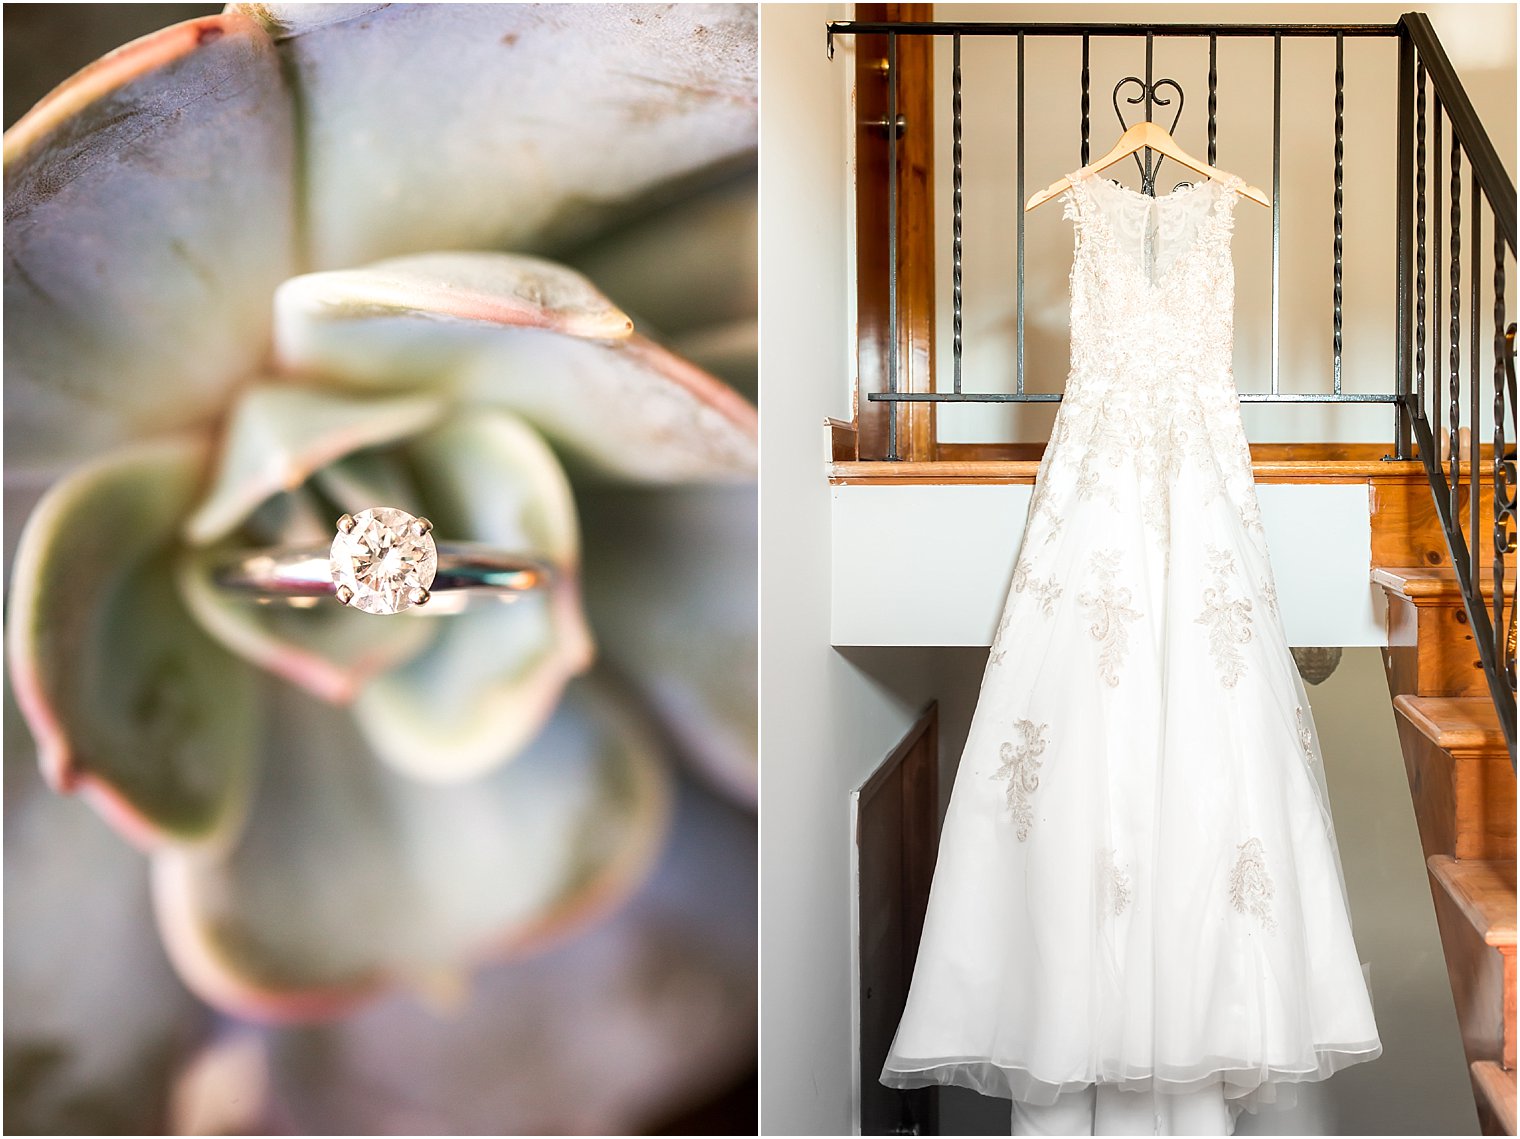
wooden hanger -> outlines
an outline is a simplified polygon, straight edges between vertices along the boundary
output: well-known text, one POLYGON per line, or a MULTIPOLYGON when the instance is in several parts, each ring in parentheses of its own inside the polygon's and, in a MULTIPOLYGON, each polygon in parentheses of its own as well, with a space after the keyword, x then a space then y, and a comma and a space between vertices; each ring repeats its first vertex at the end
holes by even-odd
MULTIPOLYGON (((1109 152, 1087 168, 1094 172, 1104 169, 1146 147, 1210 179, 1223 180, 1232 176, 1193 157, 1179 147, 1168 131, 1152 121, 1143 121, 1128 128, 1109 152)), ((1071 187, 1071 179, 1064 177, 1046 189, 1031 196, 1025 206, 1025 213, 1030 211, 1071 187)), ((1252 186, 1242 184, 1239 191, 1243 196, 1270 208, 1271 202, 1262 191, 1252 186)))

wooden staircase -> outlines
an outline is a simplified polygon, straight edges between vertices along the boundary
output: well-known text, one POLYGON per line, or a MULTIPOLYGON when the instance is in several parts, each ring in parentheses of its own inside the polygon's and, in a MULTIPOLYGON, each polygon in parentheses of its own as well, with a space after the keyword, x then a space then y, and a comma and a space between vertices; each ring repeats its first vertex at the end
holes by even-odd
MULTIPOLYGON (((1374 485, 1374 581, 1387 595, 1389 641, 1383 657, 1449 976, 1483 1133, 1498 1135, 1516 1134, 1516 780, 1452 570, 1444 555, 1444 541, 1419 496, 1430 494, 1420 479, 1403 486, 1383 485, 1383 517, 1377 510, 1378 487, 1374 485)), ((1482 582, 1485 595, 1492 598, 1492 576, 1482 582)), ((1507 597, 1514 598, 1515 581, 1504 581, 1507 597)))

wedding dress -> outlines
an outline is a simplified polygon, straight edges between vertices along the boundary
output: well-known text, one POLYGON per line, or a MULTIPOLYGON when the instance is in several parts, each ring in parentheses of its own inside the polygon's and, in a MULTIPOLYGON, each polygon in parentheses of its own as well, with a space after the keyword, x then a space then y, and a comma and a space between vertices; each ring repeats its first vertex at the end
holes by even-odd
POLYGON ((1009 1098, 1031 1132, 1074 1110, 1101 1129, 1105 1106, 1146 1104, 1146 1133, 1227 1132, 1240 1111, 1291 1102, 1293 1087, 1381 1054, 1366 978, 1356 953, 1313 717, 1282 626, 1231 363, 1234 289, 1230 244, 1240 179, 1207 180, 1154 199, 1080 169, 1061 198, 1075 229, 1069 378, 1037 476, 1013 576, 949 806, 909 999, 880 1079, 898 1088, 950 1083, 1009 1098), (1217 1125, 1185 1122, 1198 1108, 1188 1097, 1218 1104, 1217 1125))

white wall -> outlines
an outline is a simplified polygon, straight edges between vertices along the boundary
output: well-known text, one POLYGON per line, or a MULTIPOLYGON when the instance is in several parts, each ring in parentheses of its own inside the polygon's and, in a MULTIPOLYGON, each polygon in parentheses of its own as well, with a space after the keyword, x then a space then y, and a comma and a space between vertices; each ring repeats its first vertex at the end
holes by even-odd
POLYGON ((927 653, 894 654, 888 684, 873 678, 873 662, 848 658, 829 647, 829 488, 824 476, 823 418, 849 415, 850 325, 847 309, 847 58, 825 59, 824 23, 845 16, 843 5, 769 5, 762 10, 762 267, 761 726, 762 954, 762 1129, 773 1134, 845 1134, 850 1127, 848 792, 884 756, 914 719, 935 687, 927 653))

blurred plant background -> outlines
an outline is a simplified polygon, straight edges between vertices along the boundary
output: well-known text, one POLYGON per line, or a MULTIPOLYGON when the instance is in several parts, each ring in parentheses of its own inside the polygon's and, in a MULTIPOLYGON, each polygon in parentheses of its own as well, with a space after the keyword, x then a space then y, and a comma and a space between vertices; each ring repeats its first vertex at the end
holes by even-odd
POLYGON ((113 48, 190 18, 212 17, 179 46, 166 39, 7 134, 5 316, 7 667, 5 715, 5 1121, 7 1133, 754 1133, 756 987, 755 782, 755 20, 752 6, 232 5, 7 5, 4 90, 7 131, 46 93, 113 48), (575 587, 540 605, 429 621, 296 612, 252 614, 206 585, 200 558, 239 545, 312 540, 337 506, 425 506, 445 536, 529 547, 558 561, 575 587))

